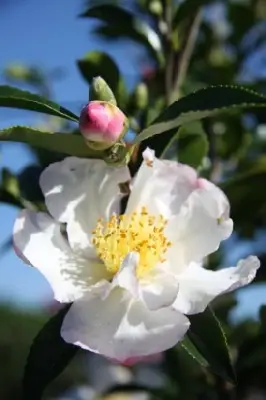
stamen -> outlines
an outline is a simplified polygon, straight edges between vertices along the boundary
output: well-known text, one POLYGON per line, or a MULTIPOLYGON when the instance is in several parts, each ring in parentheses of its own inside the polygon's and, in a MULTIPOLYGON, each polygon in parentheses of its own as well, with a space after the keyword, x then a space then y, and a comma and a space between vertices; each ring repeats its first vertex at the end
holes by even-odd
POLYGON ((163 233, 168 221, 162 215, 156 216, 150 215, 146 207, 142 207, 140 213, 134 212, 130 214, 125 214, 120 216, 112 215, 108 221, 104 223, 103 219, 99 219, 95 228, 92 232, 93 237, 92 242, 95 247, 97 254, 105 264, 106 268, 110 273, 114 274, 118 271, 123 260, 129 252, 136 251, 139 253, 139 262, 137 268, 137 275, 142 276, 158 264, 166 261, 165 254, 172 244, 163 233))

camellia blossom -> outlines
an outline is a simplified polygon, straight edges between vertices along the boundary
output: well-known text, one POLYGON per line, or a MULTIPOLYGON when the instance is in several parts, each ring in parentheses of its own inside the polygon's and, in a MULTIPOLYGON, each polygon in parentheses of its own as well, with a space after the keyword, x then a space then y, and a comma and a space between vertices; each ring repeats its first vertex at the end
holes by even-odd
POLYGON ((17 218, 14 228, 14 243, 17 252, 33 266, 39 269, 49 282, 54 292, 54 297, 60 302, 73 302, 63 322, 61 334, 65 341, 127 364, 142 357, 163 351, 173 346, 183 338, 190 325, 187 315, 202 312, 216 296, 247 284, 252 281, 259 266, 259 261, 254 255, 242 260, 235 267, 214 271, 203 269, 203 259, 218 249, 221 241, 229 237, 233 228, 233 223, 229 216, 229 203, 223 192, 208 180, 198 178, 195 169, 172 161, 163 161, 156 158, 152 150, 146 149, 143 155, 143 162, 136 176, 130 183, 130 194, 125 212, 120 216, 120 184, 131 180, 127 166, 116 167, 108 166, 101 160, 81 159, 70 157, 45 169, 40 178, 40 185, 45 197, 46 206, 50 214, 25 210, 17 218))

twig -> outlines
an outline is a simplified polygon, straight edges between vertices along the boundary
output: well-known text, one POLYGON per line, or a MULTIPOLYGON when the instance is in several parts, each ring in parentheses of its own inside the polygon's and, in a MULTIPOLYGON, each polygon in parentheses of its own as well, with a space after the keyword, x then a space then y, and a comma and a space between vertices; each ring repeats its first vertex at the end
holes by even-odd
POLYGON ((173 97, 179 97, 180 89, 183 83, 186 76, 190 61, 195 45, 197 38, 200 25, 202 18, 202 11, 203 10, 199 9, 196 14, 192 24, 190 30, 186 44, 181 56, 179 64, 178 72, 176 80, 174 86, 173 97))
POLYGON ((172 1, 168 0, 165 7, 165 22, 167 27, 166 36, 166 54, 165 59, 166 57, 165 78, 165 92, 167 106, 171 101, 172 88, 173 78, 174 58, 174 54, 172 44, 172 1))

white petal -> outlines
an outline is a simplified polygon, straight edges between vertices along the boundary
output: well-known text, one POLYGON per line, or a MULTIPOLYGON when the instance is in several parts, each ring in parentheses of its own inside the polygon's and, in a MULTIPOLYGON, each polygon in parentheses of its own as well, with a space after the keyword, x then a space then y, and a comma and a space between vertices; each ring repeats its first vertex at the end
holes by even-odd
POLYGON ((127 290, 136 299, 141 299, 149 310, 155 310, 172 305, 176 298, 178 289, 178 282, 175 276, 171 275, 166 271, 167 269, 165 263, 156 267, 152 272, 143 279, 138 279, 136 273, 137 265, 139 261, 139 254, 136 252, 131 252, 125 258, 118 272, 114 278, 106 294, 107 296, 113 288, 117 286, 127 290))
POLYGON ((75 255, 69 247, 65 239, 60 231, 60 225, 45 213, 36 213, 31 211, 23 210, 20 214, 15 222, 13 236, 14 243, 19 253, 33 266, 40 270, 50 284, 54 292, 55 299, 61 302, 70 302, 82 296, 84 292, 88 290, 90 285, 94 284, 105 275, 105 270, 102 265, 98 265, 94 259, 90 261, 75 255))
POLYGON ((180 212, 177 216, 170 219, 166 231, 167 236, 173 243, 168 252, 167 257, 176 268, 180 268, 189 265, 191 261, 200 262, 206 256, 217 250, 221 241, 226 239, 231 235, 233 227, 233 223, 229 216, 229 204, 227 199, 221 190, 210 183, 209 189, 201 188, 194 191, 189 197, 182 207, 180 212))
POLYGON ((248 284, 253 280, 260 265, 258 258, 254 256, 250 256, 247 259, 239 261, 236 267, 232 267, 215 271, 207 270, 193 262, 183 273, 179 278, 179 289, 176 301, 174 304, 175 308, 181 312, 187 314, 194 314, 204 311, 208 304, 217 296, 223 293, 231 291, 248 284))
POLYGON ((156 310, 160 308, 167 307, 173 304, 177 296, 178 290, 178 282, 176 278, 165 271, 163 271, 164 265, 162 265, 161 271, 158 271, 144 281, 140 280, 139 287, 140 296, 146 305, 150 310, 156 310))
POLYGON ((67 231, 70 244, 75 251, 82 251, 89 255, 91 250, 91 232, 95 227, 98 217, 108 219, 113 212, 119 212, 119 203, 121 196, 118 184, 130 180, 129 171, 127 167, 115 167, 107 166, 105 162, 101 160, 97 160, 81 159, 73 157, 69 157, 60 162, 51 165, 45 169, 40 178, 40 185, 45 197, 46 204, 49 211, 54 218, 61 222, 67 223, 67 231))
POLYGON ((133 182, 127 208, 127 212, 131 212, 143 206, 147 206, 150 212, 153 214, 161 213, 167 218, 171 215, 179 212, 181 206, 191 193, 191 192, 197 188, 197 174, 195 170, 188 166, 172 161, 159 160, 154 156, 154 152, 147 148, 143 154, 144 160, 133 182))
POLYGON ((95 296, 92 291, 83 300, 79 300, 73 304, 65 318, 61 330, 61 334, 65 341, 72 343, 99 354, 122 361, 125 361, 130 358, 152 354, 163 351, 173 346, 180 340, 181 340, 189 327, 189 320, 180 313, 171 308, 166 308, 155 311, 148 310, 142 302, 134 300, 131 296, 127 296, 125 290, 116 287, 105 300, 101 300, 97 293, 95 296))
POLYGON ((135 252, 130 252, 125 258, 121 265, 120 269, 114 278, 110 289, 112 290, 115 286, 118 286, 130 292, 132 296, 137 297, 138 297, 138 290, 139 290, 137 277, 136 274, 136 269, 139 259, 139 254, 135 252))

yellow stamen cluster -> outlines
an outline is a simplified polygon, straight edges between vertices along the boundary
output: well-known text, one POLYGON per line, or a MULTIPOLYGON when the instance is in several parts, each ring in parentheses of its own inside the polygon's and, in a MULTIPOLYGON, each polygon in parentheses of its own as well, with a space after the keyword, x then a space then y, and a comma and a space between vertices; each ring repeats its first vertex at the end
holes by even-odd
POLYGON ((145 207, 142 207, 141 212, 134 212, 131 214, 118 216, 113 214, 109 221, 105 223, 102 219, 98 220, 95 230, 92 232, 93 236, 92 242, 96 249, 98 255, 105 264, 107 271, 114 275, 118 271, 122 262, 128 253, 134 251, 139 253, 139 262, 137 268, 137 275, 142 276, 158 263, 165 262, 165 253, 172 243, 168 241, 164 233, 165 226, 167 225, 167 221, 161 214, 157 217, 150 215, 145 207))

